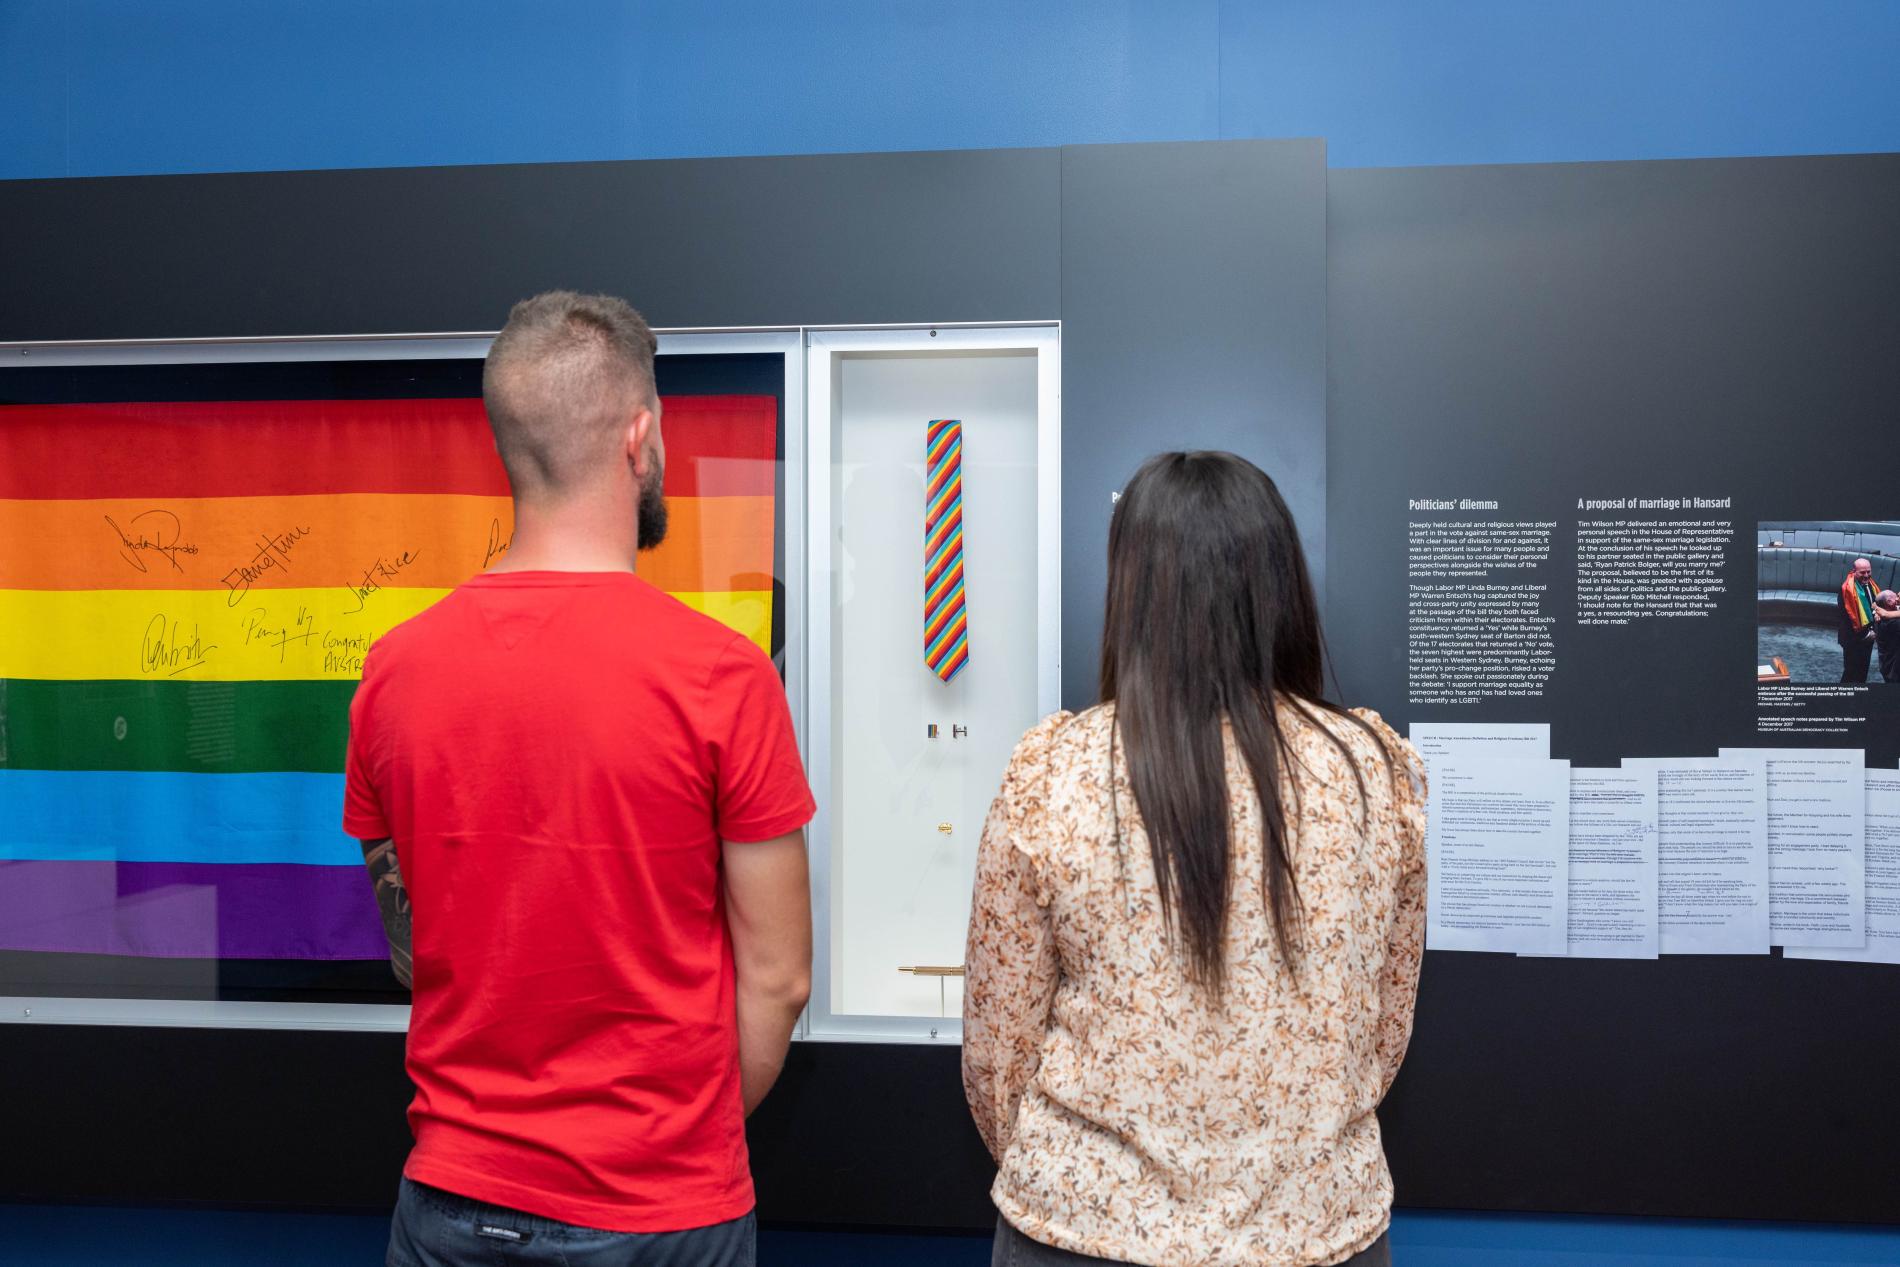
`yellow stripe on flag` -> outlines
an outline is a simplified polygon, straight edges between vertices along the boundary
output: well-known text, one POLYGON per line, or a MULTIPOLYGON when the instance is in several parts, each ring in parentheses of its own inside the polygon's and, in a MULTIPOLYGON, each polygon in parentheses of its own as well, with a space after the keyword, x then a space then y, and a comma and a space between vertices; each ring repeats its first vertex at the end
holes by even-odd
POLYGON ((384 588, 372 590, 336 588, 253 591, 251 601, 232 609, 221 590, 0 591, 0 677, 69 680, 106 679, 157 680, 349 680, 360 676, 362 659, 373 640, 442 598, 446 588, 384 588))
POLYGON ((720 592, 676 592, 671 595, 693 609, 709 616, 749 638, 769 655, 771 650, 772 592, 768 590, 756 591, 735 591, 720 592))
MULTIPOLYGON (((253 590, 254 601, 232 609, 222 591, 50 590, 0 590, 0 677, 57 680, 349 680, 359 677, 368 646, 394 626, 426 609, 450 591, 440 588, 401 588, 399 571, 379 587, 253 590)), ((771 590, 675 593, 677 599, 733 628, 769 651, 771 627, 771 590)))

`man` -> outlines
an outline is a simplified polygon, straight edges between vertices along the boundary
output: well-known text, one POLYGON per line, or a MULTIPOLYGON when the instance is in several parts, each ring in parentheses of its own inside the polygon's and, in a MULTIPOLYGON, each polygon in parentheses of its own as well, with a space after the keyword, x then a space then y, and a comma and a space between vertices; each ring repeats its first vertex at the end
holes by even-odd
POLYGON ((483 398, 515 499, 516 533, 503 560, 376 644, 353 703, 344 827, 363 842, 399 976, 414 978, 407 1065, 417 1091, 409 1112, 413 1136, 387 1259, 404 1267, 501 1261, 594 1267, 752 1264, 756 1229, 743 1121, 775 1081, 809 988, 811 930, 803 829, 813 812, 781 682, 756 645, 644 583, 635 556, 664 537, 662 413, 653 378, 654 335, 622 300, 553 291, 517 304, 486 359, 483 398))
POLYGON ((1883 682, 1890 683, 1900 682, 1900 596, 1891 590, 1882 590, 1876 597, 1876 624, 1875 629, 1879 668, 1883 682))
POLYGON ((1840 589, 1838 641, 1843 651, 1842 683, 1866 683, 1875 644, 1876 596, 1878 591, 1870 561, 1859 557, 1840 589))

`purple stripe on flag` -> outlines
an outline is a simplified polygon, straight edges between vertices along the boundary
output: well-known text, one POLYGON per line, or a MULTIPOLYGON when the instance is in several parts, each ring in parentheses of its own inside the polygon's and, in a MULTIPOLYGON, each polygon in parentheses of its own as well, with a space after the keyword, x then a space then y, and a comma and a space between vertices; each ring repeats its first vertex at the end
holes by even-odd
POLYGON ((330 960, 378 959, 387 957, 387 945, 366 870, 360 867, 295 864, 233 864, 85 861, 0 861, 0 949, 190 958, 252 958, 330 960))

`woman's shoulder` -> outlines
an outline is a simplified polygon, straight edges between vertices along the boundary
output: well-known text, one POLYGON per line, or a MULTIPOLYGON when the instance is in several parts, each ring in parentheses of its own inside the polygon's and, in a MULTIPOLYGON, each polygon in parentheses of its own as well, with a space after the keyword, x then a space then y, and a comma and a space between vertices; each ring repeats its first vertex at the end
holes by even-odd
POLYGON ((1045 717, 1027 730, 1017 743, 1009 764, 1010 773, 1041 773, 1087 744, 1089 738, 1104 731, 1103 708, 1099 706, 1078 713, 1062 710, 1045 717))
POLYGON ((1075 781, 1077 775, 1095 771, 1110 748, 1110 733, 1114 724, 1112 706, 1096 706, 1077 713, 1064 710, 1050 715, 1031 727, 1020 739, 1012 755, 1004 779, 1004 793, 1040 799, 1075 781))
POLYGON ((1415 748, 1373 709, 1358 707, 1337 711, 1296 703, 1281 710, 1296 719, 1294 724, 1319 741, 1322 729, 1334 744, 1342 744, 1362 763, 1369 761, 1412 773, 1415 781, 1423 779, 1424 765, 1415 748))

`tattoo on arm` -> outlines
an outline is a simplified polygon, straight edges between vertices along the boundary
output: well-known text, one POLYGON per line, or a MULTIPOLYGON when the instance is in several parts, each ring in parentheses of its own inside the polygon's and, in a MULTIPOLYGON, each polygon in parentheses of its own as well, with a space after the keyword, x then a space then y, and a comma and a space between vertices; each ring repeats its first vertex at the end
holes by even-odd
POLYGON ((390 948, 391 962, 396 977, 406 988, 412 984, 411 907, 399 868, 396 849, 392 839, 361 842, 390 948))

